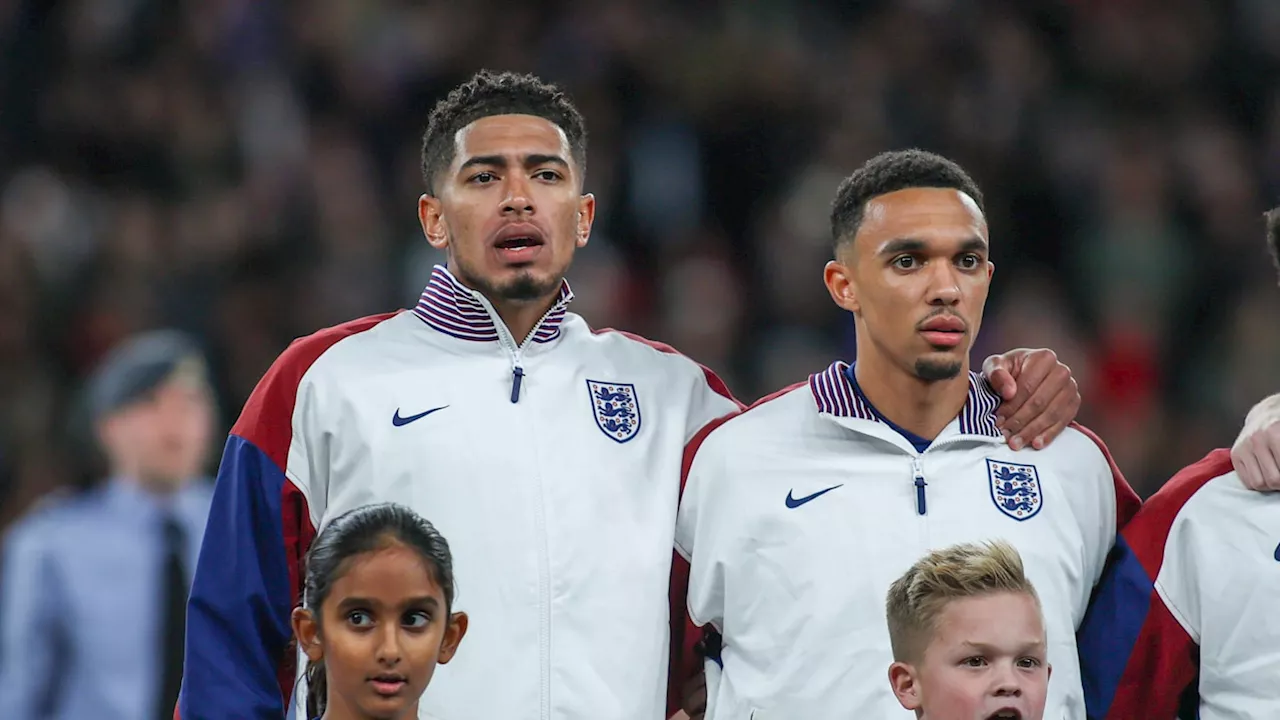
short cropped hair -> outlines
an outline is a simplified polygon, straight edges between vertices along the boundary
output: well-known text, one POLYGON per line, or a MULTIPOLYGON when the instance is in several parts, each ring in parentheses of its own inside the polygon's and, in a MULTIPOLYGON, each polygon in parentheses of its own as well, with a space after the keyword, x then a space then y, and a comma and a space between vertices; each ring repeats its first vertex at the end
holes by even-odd
POLYGON ((955 162, 937 154, 917 149, 883 152, 872 158, 843 181, 839 187, 831 209, 831 226, 833 249, 838 249, 844 243, 852 240, 860 227, 867 203, 875 197, 910 188, 949 188, 958 190, 971 197, 983 212, 983 195, 974 180, 955 162))
POLYGON ((920 661, 937 628, 937 623, 947 605, 957 600, 1006 592, 1030 595, 1039 606, 1039 596, 1025 574, 1022 560, 1016 549, 1003 540, 981 544, 963 544, 932 552, 919 560, 902 576, 891 585, 886 601, 886 612, 894 661, 912 663, 920 661))
POLYGON ((1280 271, 1280 206, 1269 211, 1264 214, 1267 244, 1270 253, 1278 271, 1280 271))
POLYGON ((423 137, 421 155, 421 170, 428 194, 436 195, 436 179, 454 160, 455 138, 458 131, 479 119, 498 115, 521 114, 540 117, 558 126, 565 134, 580 177, 585 175, 587 135, 584 119, 565 91, 553 84, 546 83, 534 75, 481 70, 437 103, 431 113, 423 137))

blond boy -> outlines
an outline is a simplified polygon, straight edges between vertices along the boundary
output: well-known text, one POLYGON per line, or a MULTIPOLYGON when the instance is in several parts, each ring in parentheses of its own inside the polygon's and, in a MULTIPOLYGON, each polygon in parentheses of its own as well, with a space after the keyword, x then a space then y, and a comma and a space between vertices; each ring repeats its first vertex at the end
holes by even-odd
POLYGON ((981 544, 963 544, 933 552, 918 561, 889 588, 886 609, 894 661, 888 671, 893 691, 903 707, 914 712, 919 720, 988 720, 999 718, 1042 720, 1051 669, 1047 661, 1047 639, 1038 595, 1025 573, 1020 555, 1010 544, 1002 541, 981 544))

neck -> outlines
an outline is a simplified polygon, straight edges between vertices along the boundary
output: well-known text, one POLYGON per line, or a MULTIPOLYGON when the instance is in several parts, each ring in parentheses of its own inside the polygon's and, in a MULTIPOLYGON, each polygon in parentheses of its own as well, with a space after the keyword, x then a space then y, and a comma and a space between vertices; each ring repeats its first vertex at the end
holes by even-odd
POLYGON ((870 403, 885 417, 900 427, 928 440, 932 440, 959 415, 967 400, 969 388, 969 364, 967 358, 956 377, 939 381, 925 381, 895 365, 883 356, 863 349, 868 343, 860 343, 854 370, 860 389, 870 403))
POLYGON ((175 492, 181 486, 182 482, 146 474, 136 467, 118 464, 111 470, 111 475, 139 488, 150 494, 162 497, 167 497, 175 492))
POLYGON ((533 301, 521 302, 506 300, 497 300, 486 297, 490 302, 499 318, 510 332, 516 344, 521 344, 530 334, 538 323, 554 305, 559 295, 559 287, 548 297, 533 301))

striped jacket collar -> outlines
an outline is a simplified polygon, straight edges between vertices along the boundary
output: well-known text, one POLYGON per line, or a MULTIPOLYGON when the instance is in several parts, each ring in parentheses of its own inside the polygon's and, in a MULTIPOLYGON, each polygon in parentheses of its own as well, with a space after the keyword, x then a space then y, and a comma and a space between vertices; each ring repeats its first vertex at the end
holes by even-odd
MULTIPOLYGON (((874 422, 882 422, 855 389, 847 376, 848 363, 837 361, 824 370, 809 377, 809 387, 814 398, 819 412, 843 418, 856 418, 874 422)), ((968 398, 959 416, 959 433, 966 435, 976 435, 998 438, 1003 437, 996 424, 995 412, 1001 403, 1001 399, 990 386, 982 375, 970 371, 968 398)))
MULTIPOLYGON (((425 323, 438 331, 456 338, 479 342, 499 341, 496 315, 480 293, 463 285, 442 265, 435 265, 431 277, 413 311, 425 323)), ((558 299, 541 323, 534 328, 532 340, 537 343, 549 343, 559 337, 569 302, 574 298, 567 281, 562 281, 558 299)))

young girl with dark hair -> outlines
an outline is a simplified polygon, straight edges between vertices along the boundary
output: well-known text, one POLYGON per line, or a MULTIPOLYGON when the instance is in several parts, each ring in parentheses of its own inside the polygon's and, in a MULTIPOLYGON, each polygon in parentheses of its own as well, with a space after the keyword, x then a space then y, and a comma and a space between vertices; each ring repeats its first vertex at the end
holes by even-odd
POLYGON ((306 717, 327 720, 417 720, 419 700, 438 665, 450 662, 467 629, 467 614, 450 612, 455 593, 449 544, 430 523, 402 505, 380 504, 358 508, 334 519, 316 539, 307 556, 303 604, 293 612, 292 625, 299 645, 308 657, 306 717))

